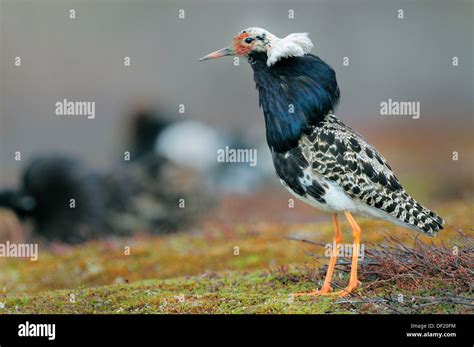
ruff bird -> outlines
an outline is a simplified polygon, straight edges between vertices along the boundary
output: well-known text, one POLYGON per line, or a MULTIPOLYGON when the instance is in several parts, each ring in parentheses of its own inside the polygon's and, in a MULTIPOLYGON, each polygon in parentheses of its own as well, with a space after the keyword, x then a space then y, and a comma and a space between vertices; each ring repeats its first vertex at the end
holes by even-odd
MULTIPOLYGON (((111 237, 127 237, 139 233, 162 234, 188 230, 214 206, 214 198, 207 190, 203 189, 200 180, 185 169, 179 167, 159 156, 144 156, 135 161, 118 166, 104 172, 96 170, 77 158, 61 154, 48 154, 34 157, 25 167, 18 187, 0 190, 0 209, 5 208, 11 211, 23 222, 32 226, 31 238, 77 245, 90 240, 111 237), (186 208, 177 208, 181 198, 186 202, 186 208)), ((0 224, 12 221, 6 215, 0 212, 0 224)))
POLYGON ((267 142, 271 151, 276 173, 281 182, 290 193, 305 202, 324 211, 331 212, 335 230, 332 253, 322 289, 296 295, 347 295, 360 286, 357 271, 361 231, 353 215, 383 220, 433 237, 443 226, 443 220, 433 212, 419 204, 404 190, 384 157, 360 135, 332 114, 339 101, 340 93, 334 70, 320 58, 310 53, 313 45, 307 33, 296 33, 280 38, 261 28, 247 28, 233 38, 231 45, 204 56, 200 61, 228 56, 246 57, 253 70, 254 78, 259 95, 259 103, 264 113, 267 142), (331 286, 332 277, 342 239, 338 223, 338 213, 343 213, 351 226, 353 239, 351 270, 348 286, 341 291, 333 292, 331 286))
POLYGON ((80 243, 97 236, 104 226, 103 220, 106 214, 106 202, 103 186, 100 177, 81 162, 73 158, 60 155, 37 156, 28 163, 23 172, 19 188, 0 191, 0 207, 11 209, 22 221, 31 221, 33 228, 33 237, 40 237, 48 241, 57 241, 72 244, 80 243))
POLYGON ((236 132, 225 132, 203 122, 192 120, 182 120, 174 121, 167 118, 164 112, 157 112, 152 109, 140 107, 131 117, 127 130, 130 134, 132 158, 145 162, 162 158, 167 162, 183 169, 187 169, 200 176, 202 183, 202 189, 215 192, 217 188, 220 193, 246 193, 265 182, 266 176, 273 168, 263 165, 259 165, 257 170, 245 162, 222 162, 216 161, 216 152, 222 151, 226 148, 235 149, 253 148, 254 144, 236 132))

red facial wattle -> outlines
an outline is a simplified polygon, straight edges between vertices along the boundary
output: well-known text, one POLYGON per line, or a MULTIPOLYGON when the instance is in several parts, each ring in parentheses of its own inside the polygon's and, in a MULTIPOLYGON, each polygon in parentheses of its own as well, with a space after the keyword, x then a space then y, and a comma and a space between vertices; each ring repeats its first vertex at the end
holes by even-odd
POLYGON ((233 47, 236 55, 243 56, 245 56, 249 54, 252 50, 252 44, 246 44, 244 40, 248 37, 251 36, 247 33, 242 33, 234 37, 233 43, 233 47))

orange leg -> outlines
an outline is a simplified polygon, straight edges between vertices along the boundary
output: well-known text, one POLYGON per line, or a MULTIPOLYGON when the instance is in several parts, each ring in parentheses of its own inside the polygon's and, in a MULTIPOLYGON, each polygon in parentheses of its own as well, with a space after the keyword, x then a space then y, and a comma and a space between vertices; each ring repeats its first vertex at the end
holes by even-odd
POLYGON ((349 295, 353 290, 359 287, 361 283, 358 279, 357 272, 358 262, 358 258, 360 246, 360 240, 361 230, 353 217, 350 212, 345 212, 345 215, 348 221, 351 226, 353 234, 353 242, 352 257, 351 270, 349 282, 348 286, 344 289, 340 291, 333 293, 334 295, 338 295, 341 297, 349 295))
POLYGON ((319 290, 315 290, 311 292, 305 293, 298 293, 294 295, 297 296, 308 295, 312 296, 327 295, 333 290, 330 285, 336 263, 337 257, 342 241, 342 235, 340 231, 338 223, 337 214, 334 213, 332 217, 333 217, 333 221, 335 229, 335 232, 333 242, 333 247, 332 252, 328 266, 328 268, 324 282, 322 288, 319 290))

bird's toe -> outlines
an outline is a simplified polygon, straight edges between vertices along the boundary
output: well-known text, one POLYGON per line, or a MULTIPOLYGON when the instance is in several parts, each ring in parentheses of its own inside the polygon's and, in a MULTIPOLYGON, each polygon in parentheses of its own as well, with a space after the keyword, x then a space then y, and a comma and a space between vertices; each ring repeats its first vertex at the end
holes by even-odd
POLYGON ((294 294, 294 296, 322 296, 331 295, 333 290, 330 286, 323 286, 322 288, 318 290, 314 290, 310 292, 306 292, 298 293, 294 294))

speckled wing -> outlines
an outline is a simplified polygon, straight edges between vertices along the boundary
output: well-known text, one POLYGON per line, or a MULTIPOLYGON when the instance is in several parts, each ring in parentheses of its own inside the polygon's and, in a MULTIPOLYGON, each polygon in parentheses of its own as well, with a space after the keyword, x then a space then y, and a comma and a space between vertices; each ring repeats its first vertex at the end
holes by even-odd
POLYGON ((413 228, 427 234, 432 235, 442 228, 443 220, 433 212, 425 208, 415 201, 402 187, 386 161, 377 150, 368 144, 365 139, 343 123, 334 116, 330 114, 308 134, 301 138, 299 144, 299 151, 312 168, 313 172, 317 173, 329 180, 337 183, 349 197, 356 201, 362 202, 369 206, 386 212, 400 221, 407 224, 413 228))

